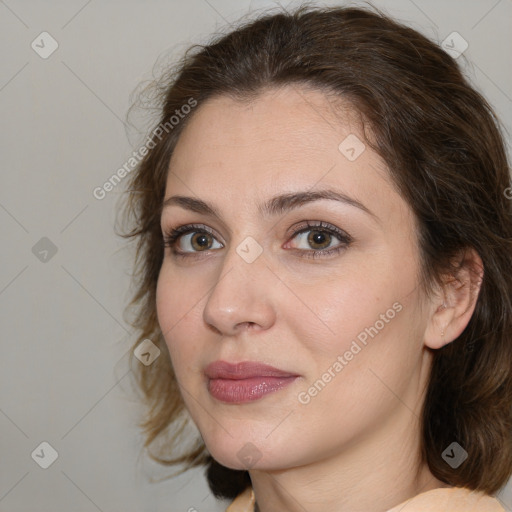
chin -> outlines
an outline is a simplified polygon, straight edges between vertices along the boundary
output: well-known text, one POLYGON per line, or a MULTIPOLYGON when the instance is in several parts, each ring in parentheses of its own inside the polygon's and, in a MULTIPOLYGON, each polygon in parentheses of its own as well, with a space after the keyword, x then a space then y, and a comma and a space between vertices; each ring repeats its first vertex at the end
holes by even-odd
MULTIPOLYGON (((292 467, 298 464, 298 460, 290 460, 290 453, 289 444, 283 441, 278 443, 265 439, 270 429, 265 429, 266 433, 259 434, 255 433, 250 437, 246 433, 238 435, 232 432, 233 438, 223 431, 219 436, 203 436, 204 441, 207 448, 212 457, 219 463, 226 467, 236 470, 262 470, 266 471, 284 469, 287 467, 292 467)), ((298 454, 294 453, 294 459, 296 459, 298 454)))

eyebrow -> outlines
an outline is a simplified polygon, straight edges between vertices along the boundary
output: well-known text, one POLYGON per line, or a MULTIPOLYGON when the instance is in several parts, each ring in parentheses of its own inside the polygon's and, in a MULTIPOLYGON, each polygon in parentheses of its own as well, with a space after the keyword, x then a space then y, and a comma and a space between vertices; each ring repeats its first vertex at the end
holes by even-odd
MULTIPOLYGON (((321 200, 331 200, 343 203, 359 209, 371 216, 378 221, 378 217, 362 203, 355 199, 350 197, 343 193, 330 189, 318 191, 308 191, 283 194, 274 197, 258 207, 259 212, 264 216, 276 216, 297 208, 305 204, 321 200)), ((176 195, 168 198, 162 203, 161 212, 165 209, 173 205, 201 214, 222 220, 222 216, 216 207, 194 197, 176 195)))

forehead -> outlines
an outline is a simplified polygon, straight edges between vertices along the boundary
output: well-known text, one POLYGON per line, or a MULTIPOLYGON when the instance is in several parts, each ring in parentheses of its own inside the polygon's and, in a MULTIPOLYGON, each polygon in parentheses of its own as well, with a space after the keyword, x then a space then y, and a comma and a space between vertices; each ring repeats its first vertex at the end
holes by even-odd
POLYGON ((187 160, 192 159, 199 161, 210 156, 212 151, 221 153, 223 149, 229 151, 231 160, 246 151, 253 151, 263 147, 266 151, 259 154, 259 161, 284 158, 293 159, 293 154, 316 153, 328 150, 337 152, 339 142, 350 133, 357 135, 362 139, 361 128, 353 109, 339 98, 335 101, 332 97, 321 91, 303 86, 289 85, 281 88, 268 89, 262 92, 254 100, 242 102, 225 95, 216 96, 203 103, 194 113, 187 126, 182 133, 173 155, 173 161, 180 160, 185 152, 187 160), (192 147, 195 151, 192 156, 189 151, 192 147))
MULTIPOLYGON (((390 196, 395 206, 401 199, 393 189, 385 163, 364 141, 360 117, 348 104, 321 91, 301 86, 287 86, 282 88, 267 90, 250 102, 241 102, 226 96, 217 96, 206 101, 194 113, 181 135, 170 162, 166 196, 177 194, 195 195, 215 203, 223 202, 240 205, 241 200, 246 205, 256 198, 262 199, 278 193, 313 189, 317 187, 334 187, 361 200, 365 198, 378 207, 381 202, 384 211, 390 196)), ((382 211, 386 217, 391 212, 382 211)))

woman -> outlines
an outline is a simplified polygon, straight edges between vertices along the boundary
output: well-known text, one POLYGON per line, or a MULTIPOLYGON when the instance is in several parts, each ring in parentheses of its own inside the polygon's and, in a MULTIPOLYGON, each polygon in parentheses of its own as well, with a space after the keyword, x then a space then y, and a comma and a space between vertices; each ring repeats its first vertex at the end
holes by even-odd
POLYGON ((134 297, 140 341, 148 338, 162 353, 151 363, 135 368, 150 409, 144 425, 147 446, 160 439, 160 451, 152 457, 165 464, 205 465, 213 494, 234 500, 227 510, 297 511, 504 510, 494 495, 512 474, 512 301, 512 229, 508 166, 502 136, 491 108, 462 75, 453 58, 423 36, 377 12, 353 8, 313 8, 305 6, 293 12, 263 16, 186 55, 177 70, 164 80, 160 120, 148 141, 144 158, 132 177, 127 208, 135 224, 126 236, 138 239, 138 290, 134 297), (201 433, 195 445, 187 445, 182 436, 191 420, 201 433))

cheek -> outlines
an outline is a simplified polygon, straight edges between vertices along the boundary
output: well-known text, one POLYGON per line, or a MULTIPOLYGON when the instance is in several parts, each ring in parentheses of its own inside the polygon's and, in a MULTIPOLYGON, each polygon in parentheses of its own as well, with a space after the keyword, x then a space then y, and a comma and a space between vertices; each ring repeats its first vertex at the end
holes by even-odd
POLYGON ((185 280, 173 275, 163 267, 156 288, 156 304, 158 321, 169 351, 173 365, 177 374, 190 370, 189 365, 198 359, 196 354, 200 354, 200 338, 198 330, 202 324, 201 307, 203 303, 201 299, 204 295, 204 289, 194 286, 194 280, 185 280))
MULTIPOLYGON (((339 403, 355 411, 363 404, 370 403, 377 410, 391 399, 388 388, 378 379, 382 378, 392 389, 403 389, 421 354, 422 329, 422 318, 418 303, 417 272, 413 257, 405 261, 389 257, 365 260, 359 259, 346 267, 349 271, 337 273, 313 286, 301 289, 300 294, 308 299, 308 304, 314 305, 315 317, 309 312, 288 307, 294 339, 300 340, 308 361, 306 379, 300 390, 317 403, 312 407, 327 410, 334 403, 339 403)), ((343 415, 348 411, 342 407, 343 415)))
POLYGON ((366 330, 377 324, 377 331, 388 331, 395 320, 397 305, 393 310, 393 304, 398 303, 402 305, 410 299, 410 292, 415 285, 414 269, 403 264, 400 279, 396 279, 395 263, 385 258, 354 258, 352 262, 347 259, 341 270, 333 272, 326 277, 311 283, 302 283, 295 288, 296 294, 308 308, 282 300, 281 305, 286 304, 287 314, 291 319, 290 325, 295 326, 296 336, 300 339, 309 340, 310 348, 320 356, 341 353, 350 348, 351 341, 359 337, 364 342, 366 330))
POLYGON ((347 292, 357 292, 359 298, 351 300, 341 299, 335 293, 332 297, 334 306, 332 316, 326 315, 324 319, 335 333, 316 337, 309 332, 307 338, 303 332, 295 334, 311 341, 304 345, 309 363, 304 382, 300 387, 298 399, 302 405, 299 411, 303 416, 303 421, 321 422, 324 435, 339 438, 339 429, 342 425, 347 439, 369 428, 400 403, 395 396, 406 397, 420 358, 421 327, 417 320, 418 314, 411 294, 396 299, 399 295, 396 288, 388 288, 385 294, 375 294, 355 288, 347 288, 347 292))
POLYGON ((156 302, 158 319, 163 332, 175 331, 178 326, 184 322, 190 322, 189 314, 196 314, 202 298, 204 298, 207 288, 205 284, 205 276, 196 275, 197 272, 192 273, 188 272, 177 272, 172 266, 164 261, 158 279, 156 293, 156 302))
POLYGON ((166 339, 168 334, 172 329, 176 322, 182 312, 182 307, 180 303, 177 299, 177 295, 173 287, 175 284, 166 275, 165 270, 162 268, 158 279, 156 291, 156 303, 157 315, 160 328, 166 339))
POLYGON ((347 295, 339 298, 327 321, 335 333, 329 346, 324 346, 323 369, 331 367, 335 361, 342 362, 337 368, 341 377, 337 382, 343 388, 340 392, 359 395, 360 403, 373 402, 376 408, 380 400, 389 394, 383 381, 392 389, 403 389, 419 361, 421 355, 423 318, 418 303, 418 292, 414 290, 414 273, 403 272, 400 279, 381 279, 365 287, 346 287, 347 295), (368 394, 373 395, 373 401, 369 398, 368 394))

